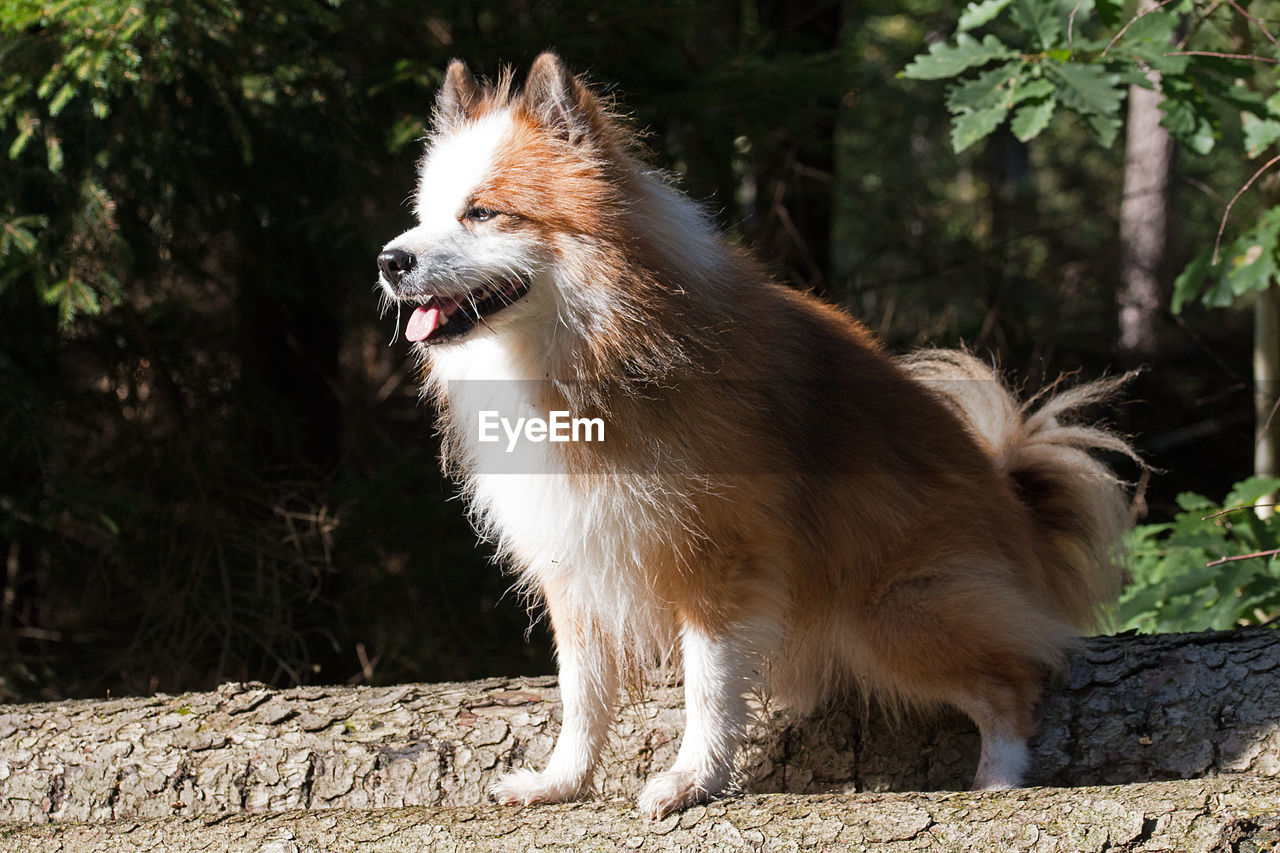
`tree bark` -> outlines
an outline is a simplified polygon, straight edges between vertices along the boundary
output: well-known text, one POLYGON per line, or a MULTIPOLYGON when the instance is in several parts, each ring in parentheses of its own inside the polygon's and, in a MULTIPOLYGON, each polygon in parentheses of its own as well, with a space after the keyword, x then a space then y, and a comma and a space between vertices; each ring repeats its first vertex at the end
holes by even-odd
MULTIPOLYGON (((543 765, 553 744, 561 705, 552 678, 388 687, 306 687, 275 691, 258 684, 228 684, 215 692, 0 707, 0 820, 33 823, 153 818, 299 809, 485 805, 488 786, 511 767, 543 765)), ((1235 632, 1089 639, 1050 686, 1041 707, 1041 729, 1032 742, 1034 783, 1069 786, 1193 778, 1233 772, 1280 777, 1280 631, 1252 629, 1235 632)), ((973 775, 979 748, 973 725, 956 715, 909 718, 893 724, 857 700, 808 721, 765 709, 739 762, 745 791, 807 794, 852 791, 964 789, 973 775)), ((683 718, 679 693, 672 687, 655 687, 623 709, 607 756, 597 775, 596 794, 605 798, 633 797, 648 774, 672 762, 683 718)))
POLYGON ((724 800, 655 821, 639 818, 629 803, 615 802, 521 808, 486 806, 290 812, 280 814, 161 819, 89 825, 0 826, 0 846, 13 853, 204 850, 235 853, 395 853, 406 851, 571 851, 594 850, 679 851, 749 851, 874 850, 880 853, 927 850, 972 851, 1180 851, 1186 853, 1273 849, 1280 841, 1280 781, 1250 776, 1223 776, 1205 780, 1138 784, 1116 788, 1029 789, 993 794, 971 793, 743 796, 724 800))
MULTIPOLYGON (((1168 131, 1161 126, 1160 93, 1132 85, 1129 96, 1124 180, 1120 227, 1121 247, 1121 287, 1118 299, 1119 346, 1137 361, 1157 353, 1160 310, 1165 300, 1159 281, 1165 264, 1169 216, 1170 180, 1174 155, 1174 142, 1168 131)), ((1158 89, 1159 77, 1153 72, 1150 76, 1158 89)), ((1147 0, 1141 8, 1155 5, 1147 0)))
MULTIPOLYGON (((1280 392, 1280 285, 1273 281, 1265 290, 1257 293, 1254 311, 1253 376, 1256 435, 1254 454, 1254 477, 1276 477, 1280 469, 1280 418, 1277 411, 1280 392)), ((1275 513, 1275 494, 1260 497, 1255 512, 1260 518, 1268 518, 1275 513)))

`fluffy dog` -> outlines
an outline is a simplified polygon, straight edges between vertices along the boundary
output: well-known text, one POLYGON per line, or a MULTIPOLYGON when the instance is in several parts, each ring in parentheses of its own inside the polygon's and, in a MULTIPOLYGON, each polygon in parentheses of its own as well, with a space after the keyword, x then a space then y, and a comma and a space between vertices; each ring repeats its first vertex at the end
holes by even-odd
POLYGON ((774 282, 750 256, 727 242, 703 211, 644 163, 630 130, 554 54, 537 58, 523 87, 478 81, 459 60, 447 67, 416 195, 417 226, 391 241, 379 255, 380 283, 391 304, 410 313, 403 329, 423 359, 424 390, 438 406, 446 470, 462 483, 479 532, 493 539, 525 588, 544 601, 554 630, 564 708, 562 729, 547 767, 513 771, 493 791, 502 803, 555 803, 584 795, 611 725, 621 684, 667 662, 683 665, 687 723, 675 764, 648 780, 639 798, 640 811, 657 817, 726 791, 748 714, 747 694, 758 686, 801 712, 852 688, 892 705, 954 705, 976 720, 983 740, 975 787, 1002 788, 1022 783, 1042 678, 1120 584, 1119 539, 1128 515, 1124 489, 1092 450, 1131 452, 1123 440, 1105 429, 1069 424, 1062 416, 1115 392, 1117 379, 1083 385, 1029 407, 1017 401, 985 365, 961 351, 930 351, 897 361, 844 311, 774 282), (554 441, 527 429, 520 444, 487 441, 481 426, 495 412, 518 423, 562 413, 603 422, 604 441, 554 441))

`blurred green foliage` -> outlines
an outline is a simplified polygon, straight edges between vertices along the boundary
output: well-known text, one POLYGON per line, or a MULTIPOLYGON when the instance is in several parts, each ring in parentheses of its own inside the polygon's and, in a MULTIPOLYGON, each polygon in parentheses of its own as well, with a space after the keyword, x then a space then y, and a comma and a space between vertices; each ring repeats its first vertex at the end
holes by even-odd
POLYGON ((1256 503, 1280 489, 1280 479, 1251 478, 1236 485, 1220 506, 1200 495, 1188 492, 1178 496, 1179 511, 1171 522, 1137 526, 1130 534, 1132 584, 1122 594, 1115 618, 1121 630, 1135 629, 1146 633, 1224 629, 1274 620, 1280 613, 1280 527, 1273 513, 1261 519, 1254 509, 1256 503))
MULTIPOLYGON (((960 15, 952 40, 935 42, 902 71, 907 79, 951 81, 946 88, 953 148, 959 152, 987 138, 1007 121, 1012 136, 1025 143, 1045 132, 1058 108, 1075 113, 1103 146, 1111 146, 1121 129, 1126 90, 1132 85, 1161 92, 1162 126, 1188 151, 1201 155, 1212 152, 1227 126, 1233 127, 1245 158, 1260 158, 1280 139, 1280 93, 1274 68, 1280 57, 1280 43, 1261 20, 1236 4, 1182 0, 1129 10, 1120 0, 1067 3, 1049 0, 973 0, 960 15), (1240 52, 1242 43, 1257 53, 1240 52)), ((1172 303, 1175 314, 1197 297, 1210 307, 1228 307, 1270 286, 1280 261, 1280 221, 1271 209, 1221 252, 1220 239, 1203 247, 1174 283, 1172 303)))
POLYGON ((1230 54, 1232 26, 1241 12, 1228 4, 1182 0, 1134 10, 1118 0, 1066 3, 1054 0, 974 0, 960 15, 952 41, 937 41, 903 70, 906 77, 927 80, 957 80, 947 87, 947 103, 952 115, 952 145, 958 152, 983 139, 1008 120, 1013 136, 1026 143, 1045 130, 1058 108, 1075 113, 1105 147, 1112 145, 1122 126, 1122 110, 1129 85, 1161 90, 1162 125, 1186 148, 1198 154, 1210 153, 1221 133, 1222 120, 1240 123, 1239 112, 1245 111, 1251 149, 1266 148, 1280 136, 1275 105, 1245 83, 1260 66, 1252 63, 1274 61, 1267 50, 1258 58, 1230 54))
MULTIPOLYGON (((957 156, 947 141, 951 114, 934 86, 897 78, 914 55, 955 28, 960 4, 898 0, 876 7, 832 0, 809 4, 568 0, 440 3, 176 0, 0 3, 0 699, 202 688, 232 677, 292 682, 435 680, 550 670, 549 644, 500 575, 437 471, 430 414, 419 401, 408 353, 376 315, 374 258, 379 247, 411 223, 406 202, 440 70, 455 55, 491 76, 552 46, 620 102, 660 164, 785 279, 843 301, 896 347, 968 341, 1035 385, 1067 368, 1099 372, 1112 362, 1117 191, 1123 163, 1091 142, 1086 129, 1055 121, 1029 146, 1001 129, 957 156)), ((1172 326, 1173 343, 1140 395, 1151 403, 1118 413, 1128 430, 1149 437, 1151 460, 1202 492, 1222 487, 1249 469, 1249 427, 1230 413, 1248 399, 1240 320, 1191 308, 1172 326)), ((1181 238, 1170 262, 1184 264, 1213 239, 1222 200, 1192 190, 1179 201, 1181 238)), ((1238 157, 1217 150, 1181 167, 1187 183, 1232 192, 1246 177, 1238 157)), ((1155 513, 1177 509, 1155 489, 1155 513)), ((1236 215, 1257 218, 1246 198, 1236 215)))

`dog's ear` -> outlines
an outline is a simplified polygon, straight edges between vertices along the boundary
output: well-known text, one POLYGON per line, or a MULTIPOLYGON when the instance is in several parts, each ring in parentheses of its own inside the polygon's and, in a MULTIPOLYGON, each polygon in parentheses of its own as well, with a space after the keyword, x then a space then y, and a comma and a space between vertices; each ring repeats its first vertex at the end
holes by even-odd
POLYGON ((480 84, 464 62, 458 59, 452 59, 447 67, 442 85, 437 96, 435 108, 436 124, 442 128, 448 128, 475 116, 480 107, 485 95, 484 87, 480 84))
POLYGON ((606 112, 598 97, 569 71, 562 59, 550 51, 540 54, 534 61, 523 89, 522 104, 525 111, 548 131, 574 144, 600 141, 607 126, 606 112))

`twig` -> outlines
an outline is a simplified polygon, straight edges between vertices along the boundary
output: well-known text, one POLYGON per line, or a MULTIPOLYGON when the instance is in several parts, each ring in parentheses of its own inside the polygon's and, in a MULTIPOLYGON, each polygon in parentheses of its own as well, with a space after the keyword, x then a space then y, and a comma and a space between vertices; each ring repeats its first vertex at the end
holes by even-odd
POLYGON ((1114 45, 1127 31, 1136 22, 1143 17, 1173 2, 1173 0, 1162 0, 1151 8, 1140 13, 1133 18, 1124 25, 1111 40, 1099 56, 1099 58, 1103 58, 1114 45))
POLYGON ((1178 51, 1168 52, 1163 55, 1168 56, 1204 56, 1216 58, 1245 60, 1250 61, 1255 61, 1274 64, 1280 61, 1280 60, 1249 54, 1238 54, 1208 51, 1203 51, 1195 50, 1193 51, 1178 51))
POLYGON ((1212 262, 1215 266, 1219 263, 1220 245, 1227 221, 1234 205, 1238 200, 1253 184, 1258 178, 1272 166, 1280 161, 1280 155, 1276 155, 1254 173, 1246 183, 1236 194, 1228 204, 1219 227, 1215 243, 1212 262))
POLYGON ((1236 0, 1227 0, 1230 4, 1237 12, 1259 28, 1276 47, 1280 50, 1280 41, 1267 30, 1258 19, 1253 16, 1236 2, 1236 0))
POLYGON ((1085 0, 1079 0, 1069 14, 1067 23, 1068 57, 1071 58, 1074 52, 1073 45, 1073 31, 1074 21, 1077 13, 1083 4, 1085 0))
POLYGON ((1214 189, 1205 183, 1193 177, 1187 176, 1182 180, 1189 185, 1199 190, 1212 198, 1219 203, 1226 204, 1226 199, 1214 189))
POLYGON ((1270 557, 1280 554, 1280 549, 1268 549, 1270 550, 1256 552, 1248 554, 1225 557, 1206 563, 1206 567, 1212 567, 1229 562, 1239 561, 1261 557, 1270 557))
POLYGON ((1273 507, 1279 505, 1275 503, 1257 503, 1250 505, 1244 505, 1223 509, 1206 516, 1202 517, 1202 521, 1211 519, 1232 513, 1248 510, 1253 510, 1262 507, 1273 507))
POLYGON ((1278 396, 1269 413, 1263 425, 1258 431, 1255 443, 1255 449, 1259 446, 1269 431, 1278 409, 1280 409, 1280 396, 1278 396))
POLYGON ((1214 13, 1222 4, 1224 0, 1215 0, 1206 9, 1202 10, 1193 23, 1187 29, 1184 35, 1177 43, 1177 47, 1184 47, 1190 43, 1203 25, 1214 13))

